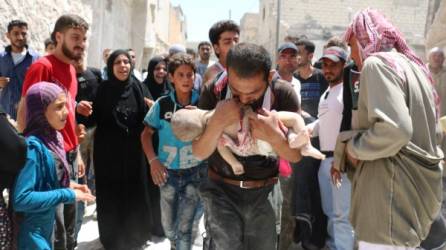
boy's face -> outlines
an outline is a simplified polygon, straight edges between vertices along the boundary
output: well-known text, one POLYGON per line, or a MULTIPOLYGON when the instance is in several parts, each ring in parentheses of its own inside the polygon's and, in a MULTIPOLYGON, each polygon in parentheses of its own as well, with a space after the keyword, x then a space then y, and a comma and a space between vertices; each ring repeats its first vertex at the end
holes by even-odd
POLYGON ((222 33, 221 33, 217 44, 214 44, 215 55, 216 54, 217 54, 220 62, 221 63, 225 65, 226 61, 226 56, 229 50, 235 45, 239 42, 239 35, 237 32, 231 31, 226 31, 222 33))
POLYGON ((243 78, 239 77, 233 69, 229 68, 228 71, 228 76, 229 86, 233 97, 238 99, 241 103, 247 105, 251 104, 255 102, 262 97, 268 85, 263 74, 257 74, 251 77, 247 78, 243 78))
POLYGON ((176 92, 181 93, 190 93, 194 85, 194 80, 195 74, 191 66, 187 65, 180 65, 174 72, 174 74, 169 74, 170 80, 173 84, 176 92))
POLYGON ((59 95, 57 99, 52 102, 47 108, 45 112, 45 116, 50 126, 56 130, 62 130, 65 126, 67 120, 68 112, 67 108, 66 107, 67 100, 66 99, 66 95, 63 93, 59 95))

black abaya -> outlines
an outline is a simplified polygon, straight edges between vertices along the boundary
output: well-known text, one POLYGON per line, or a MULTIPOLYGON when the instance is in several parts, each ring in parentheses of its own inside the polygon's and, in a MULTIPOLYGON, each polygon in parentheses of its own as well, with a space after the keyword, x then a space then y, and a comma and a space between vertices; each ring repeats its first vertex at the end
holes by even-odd
POLYGON ((97 124, 94 148, 94 161, 96 180, 97 210, 100 239, 106 249, 129 249, 142 246, 150 239, 150 230, 152 226, 148 190, 148 169, 140 141, 140 135, 144 127, 143 120, 148 109, 142 97, 147 96, 147 92, 140 83, 131 79, 127 82, 121 82, 114 79, 102 83, 98 90, 96 100, 94 101, 93 116, 97 124))

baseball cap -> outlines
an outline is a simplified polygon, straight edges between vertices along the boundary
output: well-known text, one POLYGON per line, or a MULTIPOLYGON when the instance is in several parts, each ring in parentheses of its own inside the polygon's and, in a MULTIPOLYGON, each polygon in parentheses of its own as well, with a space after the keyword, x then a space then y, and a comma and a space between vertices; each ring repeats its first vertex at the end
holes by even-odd
POLYGON ((299 51, 298 47, 293 43, 291 42, 287 42, 283 44, 278 48, 278 52, 280 53, 287 49, 291 49, 297 52, 299 51))
POLYGON ((345 62, 346 62, 348 57, 348 53, 343 49, 340 47, 335 46, 327 48, 323 52, 323 54, 321 58, 322 59, 326 58, 331 60, 335 62, 339 62, 341 59, 345 62))

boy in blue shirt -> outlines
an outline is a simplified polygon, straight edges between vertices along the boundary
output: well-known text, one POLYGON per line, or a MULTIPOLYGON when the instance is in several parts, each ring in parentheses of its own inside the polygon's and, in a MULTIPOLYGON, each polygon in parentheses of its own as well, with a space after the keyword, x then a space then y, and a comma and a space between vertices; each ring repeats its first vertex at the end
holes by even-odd
POLYGON ((199 94, 193 90, 196 69, 192 57, 184 53, 178 53, 171 57, 168 64, 169 78, 175 89, 169 95, 159 98, 151 108, 144 120, 145 128, 141 136, 142 145, 150 166, 151 174, 154 183, 160 186, 161 198, 161 208, 162 224, 167 238, 175 245, 177 250, 191 249, 192 243, 192 229, 194 218, 199 210, 200 202, 198 187, 205 175, 205 167, 200 165, 200 161, 192 155, 192 142, 183 142, 176 138, 172 131, 170 121, 173 114, 178 110, 190 105, 197 105, 199 94), (157 131, 159 135, 159 143, 158 152, 155 153, 152 143, 152 136, 157 131))

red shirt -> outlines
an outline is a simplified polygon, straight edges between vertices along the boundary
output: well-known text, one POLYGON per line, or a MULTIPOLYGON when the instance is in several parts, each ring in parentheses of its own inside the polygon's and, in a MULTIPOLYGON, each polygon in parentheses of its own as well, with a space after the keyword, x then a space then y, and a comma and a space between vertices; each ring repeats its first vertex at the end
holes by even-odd
POLYGON ((76 125, 75 120, 75 98, 77 94, 77 82, 76 73, 74 67, 70 64, 65 63, 56 58, 53 54, 43 57, 36 61, 29 67, 24 80, 22 91, 22 97, 25 96, 27 91, 33 84, 44 81, 55 83, 65 90, 67 95, 67 105, 68 113, 67 122, 64 128, 61 132, 63 136, 65 152, 68 152, 76 148, 78 142, 75 130, 76 125))

